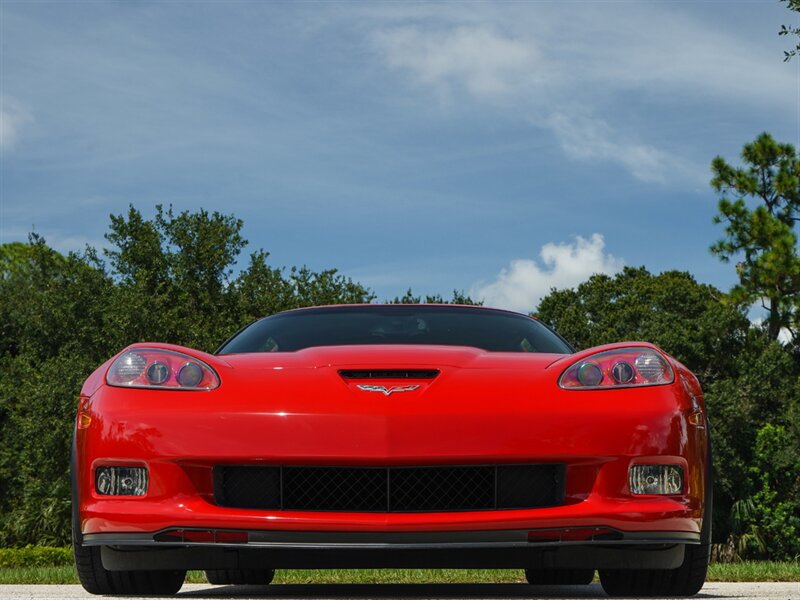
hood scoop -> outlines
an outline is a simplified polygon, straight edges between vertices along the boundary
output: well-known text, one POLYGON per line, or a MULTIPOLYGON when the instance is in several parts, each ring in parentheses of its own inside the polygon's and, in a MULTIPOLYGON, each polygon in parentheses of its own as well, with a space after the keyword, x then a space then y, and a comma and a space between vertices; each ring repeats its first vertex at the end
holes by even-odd
POLYGON ((345 379, 357 379, 361 380, 368 379, 403 379, 432 380, 439 374, 439 370, 433 369, 350 369, 346 370, 339 370, 340 376, 345 379))

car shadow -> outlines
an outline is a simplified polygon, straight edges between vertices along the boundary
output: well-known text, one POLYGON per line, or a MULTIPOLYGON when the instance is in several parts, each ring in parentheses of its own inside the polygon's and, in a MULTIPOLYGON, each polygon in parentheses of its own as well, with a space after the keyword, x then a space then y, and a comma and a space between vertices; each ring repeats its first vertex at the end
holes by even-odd
MULTIPOLYGON (((607 597, 599 583, 594 583, 587 586, 533 586, 525 584, 456 584, 273 584, 266 586, 216 586, 179 593, 179 597, 192 598, 299 598, 377 598, 398 599, 405 598, 448 599, 463 598, 468 599, 543 598, 578 599, 607 597)), ((710 598, 714 596, 701 593, 694 598, 710 598)))
POLYGON ((437 598, 443 599, 460 598, 484 598, 488 599, 546 597, 553 598, 592 598, 607 597, 598 583, 587 586, 532 586, 525 584, 472 584, 454 583, 452 584, 271 584, 267 586, 214 586, 206 589, 183 592, 179 596, 189 598, 240 598, 244 597, 263 598, 437 598))

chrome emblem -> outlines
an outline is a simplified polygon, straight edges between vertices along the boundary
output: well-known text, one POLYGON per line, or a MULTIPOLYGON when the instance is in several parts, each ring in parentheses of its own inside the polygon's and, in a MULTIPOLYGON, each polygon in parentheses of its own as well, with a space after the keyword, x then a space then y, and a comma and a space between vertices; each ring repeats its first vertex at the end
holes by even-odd
POLYGON ((390 387, 375 385, 366 385, 360 384, 355 387, 363 391, 372 392, 378 392, 383 394, 389 397, 392 393, 414 391, 421 386, 416 384, 410 385, 390 386, 390 387))

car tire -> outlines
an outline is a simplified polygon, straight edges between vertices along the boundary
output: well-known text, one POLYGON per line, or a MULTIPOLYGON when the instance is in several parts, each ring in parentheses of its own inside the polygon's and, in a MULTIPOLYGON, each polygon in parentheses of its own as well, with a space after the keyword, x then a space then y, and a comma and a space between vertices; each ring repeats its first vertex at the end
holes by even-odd
POLYGON ((552 586, 561 585, 588 585, 592 582, 594 575, 594 569, 570 569, 563 568, 559 569, 525 569, 525 575, 528 583, 532 585, 552 586))
POLYGON ((82 546, 73 539, 73 551, 77 573, 81 584, 87 592, 98 595, 166 596, 176 594, 182 586, 186 576, 186 571, 109 571, 102 566, 100 546, 82 546))
POLYGON ((603 588, 608 595, 613 597, 626 596, 661 596, 676 597, 691 596, 699 592, 705 581, 710 552, 710 544, 703 544, 694 546, 686 546, 684 562, 679 568, 660 570, 654 569, 632 570, 600 570, 600 580, 603 588))
POLYGON ((209 583, 215 585, 267 585, 273 580, 275 571, 271 569, 227 569, 225 570, 206 570, 205 574, 209 583))
POLYGON ((683 563, 677 569, 611 570, 600 570, 599 574, 602 587, 609 596, 660 596, 683 597, 696 595, 705 583, 710 556, 713 508, 713 464, 710 443, 708 448, 709 464, 709 476, 707 480, 708 492, 705 499, 705 508, 699 545, 686 545, 683 563))

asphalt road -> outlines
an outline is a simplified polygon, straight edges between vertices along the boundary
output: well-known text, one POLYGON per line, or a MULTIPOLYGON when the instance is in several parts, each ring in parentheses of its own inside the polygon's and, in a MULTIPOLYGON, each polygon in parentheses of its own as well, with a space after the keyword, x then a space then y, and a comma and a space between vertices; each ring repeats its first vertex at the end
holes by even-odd
MULTIPOLYGON (((253 586, 211 586, 207 584, 185 584, 176 597, 188 599, 253 598, 306 599, 404 599, 468 599, 495 600, 525 598, 597 598, 606 597, 600 585, 595 583, 589 586, 552 588, 534 587, 522 584, 386 584, 288 585, 284 584, 259 587, 253 586)), ((800 600, 800 583, 707 583, 696 598, 701 599, 774 600, 800 600)), ((76 585, 0 585, 0 600, 83 598, 95 598, 76 585)))

